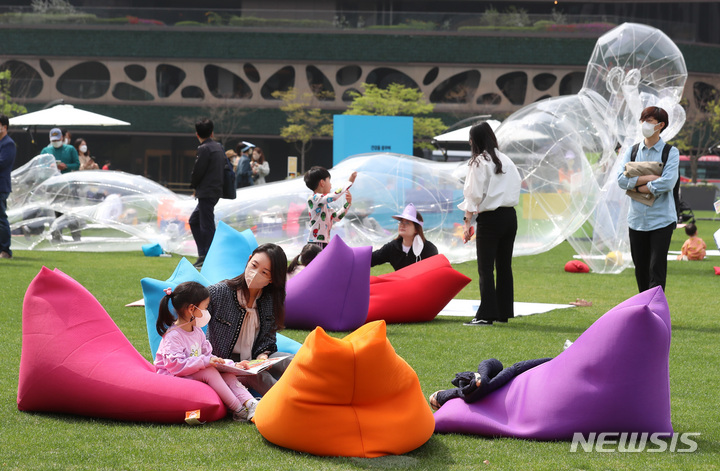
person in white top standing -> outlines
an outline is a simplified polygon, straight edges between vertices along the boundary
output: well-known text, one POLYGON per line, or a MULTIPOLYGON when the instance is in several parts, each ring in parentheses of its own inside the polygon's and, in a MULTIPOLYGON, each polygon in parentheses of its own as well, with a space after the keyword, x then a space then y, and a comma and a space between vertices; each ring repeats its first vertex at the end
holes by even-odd
POLYGON ((518 224, 514 206, 518 205, 521 185, 521 178, 516 166, 506 155, 499 151, 496 137, 490 125, 484 122, 471 127, 469 134, 472 156, 468 162, 468 171, 463 189, 464 201, 457 206, 464 211, 464 242, 467 243, 473 235, 472 216, 477 214, 476 245, 481 303, 473 320, 464 324, 471 326, 491 326, 495 322, 506 322, 514 316, 513 304, 514 300, 512 265, 512 256, 518 224))

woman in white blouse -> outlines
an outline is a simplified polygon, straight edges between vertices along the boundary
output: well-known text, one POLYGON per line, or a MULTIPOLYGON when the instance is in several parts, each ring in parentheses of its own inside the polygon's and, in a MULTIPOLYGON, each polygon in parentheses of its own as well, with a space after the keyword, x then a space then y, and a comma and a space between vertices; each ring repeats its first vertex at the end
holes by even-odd
POLYGON ((515 237, 517 232, 517 219, 514 207, 518 204, 521 184, 521 178, 515 164, 504 154, 499 151, 496 137, 492 128, 484 122, 472 127, 469 134, 472 153, 463 191, 464 200, 458 207, 465 212, 464 219, 464 240, 466 244, 471 239, 473 232, 471 221, 473 215, 477 214, 476 246, 481 304, 473 320, 463 325, 489 326, 496 322, 505 322, 514 316, 513 305, 513 290, 512 257, 515 237), (493 272, 497 271, 497 281, 493 272))

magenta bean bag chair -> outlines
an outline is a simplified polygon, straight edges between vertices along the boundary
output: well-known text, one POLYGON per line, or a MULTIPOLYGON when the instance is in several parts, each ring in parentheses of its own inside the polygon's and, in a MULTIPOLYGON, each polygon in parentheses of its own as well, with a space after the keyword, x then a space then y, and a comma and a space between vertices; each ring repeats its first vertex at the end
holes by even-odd
POLYGON ((585 434, 606 432, 623 433, 672 433, 669 378, 669 353, 671 338, 671 325, 668 305, 662 289, 657 287, 634 296, 609 311, 588 328, 570 347, 555 358, 518 376, 501 388, 474 403, 467 404, 460 398, 449 400, 435 414, 436 432, 458 433, 546 440, 570 440, 576 432, 585 434))
POLYGON ((395 272, 371 277, 370 282, 370 300, 366 322, 384 320, 388 323, 406 323, 431 321, 472 279, 453 269, 445 256, 440 254, 410 265, 395 272))
POLYGON ((328 331, 348 331, 356 329, 365 323, 368 314, 371 246, 352 248, 347 246, 339 236, 335 236, 321 253, 305 268, 298 274, 289 280, 286 287, 285 327, 301 329, 313 329, 319 326, 328 331))
POLYGON ((118 420, 167 423, 184 423, 188 411, 200 410, 200 421, 214 421, 226 416, 226 408, 213 389, 200 381, 156 374, 155 367, 141 356, 118 328, 100 304, 82 285, 58 270, 52 271, 44 267, 27 288, 23 306, 22 345, 17 402, 19 411, 30 411, 63 413, 118 420))

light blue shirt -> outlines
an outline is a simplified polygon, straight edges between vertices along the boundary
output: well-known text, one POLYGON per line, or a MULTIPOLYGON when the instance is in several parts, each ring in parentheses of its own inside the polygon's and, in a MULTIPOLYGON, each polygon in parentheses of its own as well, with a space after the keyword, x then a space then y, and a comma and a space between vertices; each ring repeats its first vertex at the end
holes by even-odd
MULTIPOLYGON (((628 226, 632 229, 638 231, 651 231, 666 227, 677 220, 677 216, 673 194, 673 190, 679 176, 678 172, 679 166, 679 150, 673 146, 669 153, 668 159, 660 178, 647 184, 648 189, 656 198, 652 206, 648 206, 640 202, 631 199, 628 215, 628 226)), ((662 151, 665 145, 664 140, 660 139, 655 145, 649 148, 645 146, 644 141, 640 143, 635 162, 653 161, 662 162, 662 151)), ((628 148, 618 168, 617 179, 620 188, 626 190, 633 189, 637 184, 638 177, 629 178, 624 176, 625 164, 629 162, 632 148, 628 148)))

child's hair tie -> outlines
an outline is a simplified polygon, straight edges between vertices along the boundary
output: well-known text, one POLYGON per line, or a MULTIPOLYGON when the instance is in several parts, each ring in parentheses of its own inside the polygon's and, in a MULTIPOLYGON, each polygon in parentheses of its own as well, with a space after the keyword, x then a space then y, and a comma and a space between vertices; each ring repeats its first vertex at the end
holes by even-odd
POLYGON ((163 290, 167 296, 171 296, 172 292, 172 289, 169 287, 163 290))

